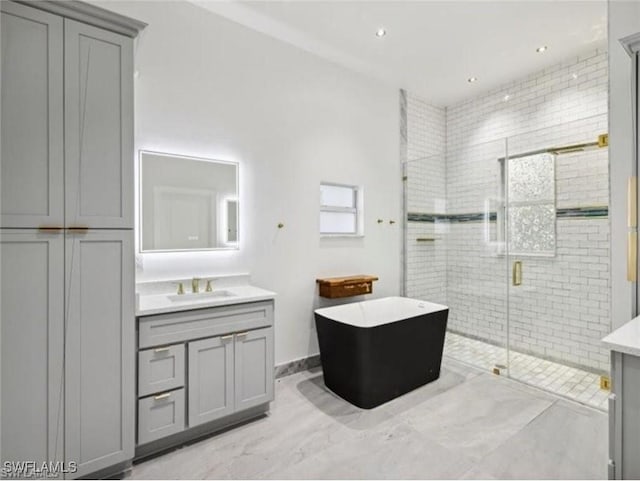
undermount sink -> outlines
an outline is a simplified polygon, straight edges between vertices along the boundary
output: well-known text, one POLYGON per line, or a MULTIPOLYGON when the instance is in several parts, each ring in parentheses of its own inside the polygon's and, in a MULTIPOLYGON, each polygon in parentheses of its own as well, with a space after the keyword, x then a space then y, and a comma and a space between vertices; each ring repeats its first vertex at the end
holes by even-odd
POLYGON ((166 296, 173 302, 179 302, 205 300, 218 298, 222 298, 233 297, 237 295, 227 290, 214 290, 216 291, 194 293, 176 294, 166 296))

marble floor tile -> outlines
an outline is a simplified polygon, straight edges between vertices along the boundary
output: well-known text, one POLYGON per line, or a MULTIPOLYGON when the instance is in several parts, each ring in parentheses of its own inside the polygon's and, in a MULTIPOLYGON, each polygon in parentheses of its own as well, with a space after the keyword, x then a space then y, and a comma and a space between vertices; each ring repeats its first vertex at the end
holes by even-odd
POLYGON ((274 474, 277 479, 456 479, 471 468, 473 463, 456 452, 443 447, 405 425, 400 424, 391 432, 385 435, 369 437, 365 444, 359 438, 331 448, 287 470, 274 474))
POLYGON ((319 368, 277 379, 275 399, 269 415, 170 452, 134 465, 131 476, 135 479, 426 479, 579 478, 596 478, 606 467, 603 455, 606 450, 606 415, 503 377, 490 375, 461 363, 446 359, 443 363, 440 379, 372 410, 358 409, 325 388, 319 368))
POLYGON ((603 414, 592 409, 564 401, 559 401, 542 413, 507 442, 502 444, 464 475, 468 478, 484 478, 487 472, 499 479, 607 479, 607 419, 603 414))
POLYGON ((492 375, 484 374, 454 388, 424 404, 422 410, 411 413, 407 420, 410 426, 448 449, 452 449, 476 460, 480 459, 519 431, 541 413, 552 405, 554 400, 542 394, 522 391, 513 387, 511 383, 492 375))

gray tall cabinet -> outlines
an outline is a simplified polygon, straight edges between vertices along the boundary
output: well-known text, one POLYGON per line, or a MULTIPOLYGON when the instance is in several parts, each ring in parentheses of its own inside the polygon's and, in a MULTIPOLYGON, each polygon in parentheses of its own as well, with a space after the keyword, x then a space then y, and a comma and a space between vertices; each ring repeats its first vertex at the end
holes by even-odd
POLYGON ((134 457, 135 356, 133 216, 133 39, 144 24, 80 2, 1 2, 1 95, 0 220, 0 353, 1 357, 0 450, 2 461, 61 461, 77 463, 78 471, 64 475, 72 478, 118 469, 134 457))

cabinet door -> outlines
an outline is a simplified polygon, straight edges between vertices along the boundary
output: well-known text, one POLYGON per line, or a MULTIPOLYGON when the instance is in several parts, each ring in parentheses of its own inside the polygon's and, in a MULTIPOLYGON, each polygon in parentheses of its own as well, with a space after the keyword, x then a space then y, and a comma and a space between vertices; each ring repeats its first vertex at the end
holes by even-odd
POLYGON ((133 228, 133 82, 132 39, 88 25, 65 19, 65 185, 66 189, 65 208, 67 226, 87 226, 93 228, 133 228))
POLYGON ((189 363, 188 368, 188 410, 189 428, 226 416, 234 412, 233 378, 234 370, 233 336, 229 335, 190 342, 188 346, 189 363))
POLYGON ((65 442, 66 460, 78 462, 78 471, 75 476, 80 477, 132 458, 134 454, 135 424, 135 387, 134 383, 135 363, 134 274, 133 231, 105 231, 67 234, 66 251, 67 328, 65 373, 65 442))
POLYGON ((24 5, 3 1, 1 5, 1 69, 2 75, 0 108, 1 122, 0 204, 1 208, 0 227, 25 228, 63 225, 63 24, 62 18, 24 5))
POLYGON ((0 230, 1 285, 0 306, 1 332, 1 422, 0 426, 2 454, 2 461, 63 461, 63 414, 62 407, 63 385, 63 343, 64 309, 63 305, 64 245, 62 234, 43 234, 36 231, 0 230))
POLYGON ((236 334, 235 349, 235 409, 238 411, 269 402, 273 400, 274 384, 273 328, 270 327, 236 334))

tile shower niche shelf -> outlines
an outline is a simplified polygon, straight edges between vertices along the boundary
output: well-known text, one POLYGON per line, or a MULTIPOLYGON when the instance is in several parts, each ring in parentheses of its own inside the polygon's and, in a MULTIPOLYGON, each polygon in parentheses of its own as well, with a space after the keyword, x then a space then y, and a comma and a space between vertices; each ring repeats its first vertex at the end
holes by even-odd
POLYGON ((342 298, 372 293, 373 282, 378 280, 379 277, 367 275, 354 275, 354 276, 322 278, 316 280, 319 286, 319 293, 321 297, 330 298, 342 298))

